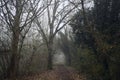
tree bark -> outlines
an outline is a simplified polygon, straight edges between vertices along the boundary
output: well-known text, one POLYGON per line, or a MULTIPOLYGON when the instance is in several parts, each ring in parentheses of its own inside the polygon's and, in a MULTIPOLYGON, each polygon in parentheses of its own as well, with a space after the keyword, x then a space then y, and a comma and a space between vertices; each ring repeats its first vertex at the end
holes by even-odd
POLYGON ((70 66, 71 66, 71 56, 69 52, 66 56, 67 60, 67 65, 70 66))
POLYGON ((19 52, 18 48, 19 44, 18 46, 19 42, 20 30, 20 25, 19 27, 20 21, 20 14, 21 16, 19 8, 20 4, 21 3, 16 2, 17 6, 16 7, 16 15, 15 15, 13 24, 12 29, 12 40, 11 49, 12 47, 11 51, 12 49, 11 54, 12 54, 11 59, 10 65, 8 70, 10 70, 8 72, 10 73, 8 74, 11 79, 11 80, 15 80, 15 78, 17 75, 18 70, 19 66, 19 61, 20 57, 19 54, 18 50, 19 52))
POLYGON ((111 80, 111 76, 110 72, 109 63, 106 57, 103 57, 103 61, 102 62, 104 70, 104 79, 102 80, 111 80))
POLYGON ((53 67, 52 62, 52 56, 53 52, 53 48, 52 44, 53 46, 53 41, 49 42, 51 43, 48 43, 47 49, 48 47, 48 61, 47 68, 48 70, 52 70, 52 65, 53 67))
POLYGON ((85 9, 84 4, 84 0, 81 0, 82 9, 84 20, 84 24, 87 25, 87 19, 85 9))
POLYGON ((18 50, 19 36, 19 27, 15 26, 13 29, 13 35, 12 33, 13 39, 12 37, 12 42, 11 49, 12 47, 11 51, 12 57, 11 55, 10 65, 9 66, 7 75, 8 77, 9 78, 13 80, 15 80, 15 78, 17 75, 18 68, 19 64, 19 57, 18 50))

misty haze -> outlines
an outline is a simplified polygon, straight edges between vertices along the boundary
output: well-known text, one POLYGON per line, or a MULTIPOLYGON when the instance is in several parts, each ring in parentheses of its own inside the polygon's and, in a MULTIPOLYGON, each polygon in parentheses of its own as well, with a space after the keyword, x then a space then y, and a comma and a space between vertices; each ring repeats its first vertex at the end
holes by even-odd
POLYGON ((0 0, 0 80, 120 80, 120 0, 0 0))

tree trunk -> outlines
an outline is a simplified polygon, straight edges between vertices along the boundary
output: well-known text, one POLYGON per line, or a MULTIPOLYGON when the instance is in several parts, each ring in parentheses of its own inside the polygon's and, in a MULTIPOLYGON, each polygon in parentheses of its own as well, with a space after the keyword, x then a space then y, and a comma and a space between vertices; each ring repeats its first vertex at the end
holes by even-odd
POLYGON ((103 65, 104 65, 105 71, 105 79, 103 80, 111 80, 110 70, 109 67, 108 62, 105 61, 103 65))
POLYGON ((87 25, 87 19, 85 9, 84 4, 84 0, 81 0, 82 9, 84 20, 84 24, 87 25))
POLYGON ((53 49, 53 41, 50 41, 48 44, 47 49, 48 47, 48 60, 47 69, 50 70, 51 70, 53 65, 52 62, 53 49))
POLYGON ((103 80, 111 80, 111 76, 110 72, 109 63, 106 56, 104 56, 102 60, 102 64, 104 69, 104 72, 103 77, 104 75, 103 80))
POLYGON ((71 66, 71 54, 69 52, 66 56, 67 66, 71 66))
POLYGON ((7 76, 13 80, 15 80, 16 75, 17 73, 19 61, 18 49, 19 35, 19 31, 15 29, 12 36, 13 36, 11 48, 12 47, 11 51, 12 49, 11 54, 12 54, 11 57, 10 65, 9 66, 7 76))

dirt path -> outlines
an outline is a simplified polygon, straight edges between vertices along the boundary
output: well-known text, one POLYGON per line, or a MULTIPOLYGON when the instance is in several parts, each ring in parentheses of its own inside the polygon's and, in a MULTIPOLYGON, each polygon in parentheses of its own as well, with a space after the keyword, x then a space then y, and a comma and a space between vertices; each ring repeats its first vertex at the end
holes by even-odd
POLYGON ((21 80, 86 80, 84 76, 80 75, 78 75, 76 71, 74 69, 61 65, 57 66, 55 66, 53 70, 47 71, 43 73, 29 76, 19 79, 21 80))
POLYGON ((67 68, 66 67, 61 65, 62 66, 56 66, 58 67, 53 70, 55 71, 57 75, 60 80, 74 80, 71 76, 73 73, 73 71, 71 71, 67 68))

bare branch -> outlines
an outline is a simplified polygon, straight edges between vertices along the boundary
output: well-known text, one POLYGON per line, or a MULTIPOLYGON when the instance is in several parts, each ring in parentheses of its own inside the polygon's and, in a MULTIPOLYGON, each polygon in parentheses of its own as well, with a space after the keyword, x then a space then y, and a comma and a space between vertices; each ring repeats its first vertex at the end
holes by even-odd
POLYGON ((74 7, 69 11, 61 18, 56 27, 56 30, 54 31, 57 31, 59 27, 62 22, 68 15, 70 13, 76 8, 74 7))

